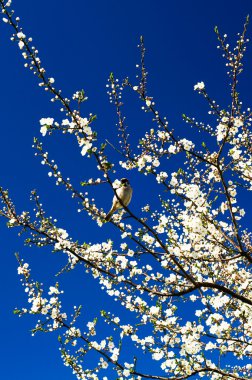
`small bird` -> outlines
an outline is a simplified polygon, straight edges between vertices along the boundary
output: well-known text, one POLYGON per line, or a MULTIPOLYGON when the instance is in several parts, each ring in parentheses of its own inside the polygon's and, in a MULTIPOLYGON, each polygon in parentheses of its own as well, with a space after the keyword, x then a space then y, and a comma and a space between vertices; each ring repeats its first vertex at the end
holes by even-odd
POLYGON ((115 211, 125 206, 127 207, 131 200, 133 191, 127 178, 122 178, 120 188, 116 189, 116 193, 119 197, 117 198, 115 194, 112 202, 112 206, 105 218, 106 221, 109 221, 115 211), (120 202, 119 200, 119 199, 120 197, 120 202))

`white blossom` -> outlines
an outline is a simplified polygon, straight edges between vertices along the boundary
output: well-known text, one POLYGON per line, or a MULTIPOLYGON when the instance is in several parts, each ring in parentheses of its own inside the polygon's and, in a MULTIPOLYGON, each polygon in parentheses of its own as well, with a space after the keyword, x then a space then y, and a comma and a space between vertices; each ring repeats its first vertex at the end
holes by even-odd
POLYGON ((205 89, 205 85, 204 82, 199 82, 195 85, 194 86, 194 90, 198 90, 201 91, 205 89))

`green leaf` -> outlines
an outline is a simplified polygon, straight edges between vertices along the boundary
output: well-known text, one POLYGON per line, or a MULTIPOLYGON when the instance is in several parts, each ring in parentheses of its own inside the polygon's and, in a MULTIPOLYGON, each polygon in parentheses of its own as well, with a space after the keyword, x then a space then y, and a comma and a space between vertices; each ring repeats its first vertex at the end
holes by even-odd
POLYGON ((89 120, 91 122, 97 119, 97 115, 92 115, 89 120))
POLYGON ((101 150, 104 150, 107 145, 107 143, 102 143, 101 146, 101 150))

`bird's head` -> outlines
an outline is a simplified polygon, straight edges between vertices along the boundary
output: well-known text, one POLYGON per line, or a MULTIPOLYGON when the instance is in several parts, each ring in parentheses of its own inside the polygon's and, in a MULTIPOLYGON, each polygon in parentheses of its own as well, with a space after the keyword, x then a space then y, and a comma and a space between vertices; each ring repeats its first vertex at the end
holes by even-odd
POLYGON ((124 187, 125 186, 129 185, 129 183, 128 179, 124 178, 121 179, 121 183, 124 187))

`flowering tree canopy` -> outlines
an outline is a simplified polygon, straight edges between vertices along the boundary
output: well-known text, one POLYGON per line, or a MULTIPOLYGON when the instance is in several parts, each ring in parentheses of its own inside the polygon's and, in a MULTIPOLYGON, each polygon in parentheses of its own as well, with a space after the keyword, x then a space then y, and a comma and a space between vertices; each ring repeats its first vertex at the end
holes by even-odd
POLYGON ((54 281, 48 289, 33 278, 30 266, 17 255, 18 271, 27 296, 27 305, 14 311, 19 315, 32 314, 38 316, 38 321, 32 332, 57 332, 63 363, 71 367, 77 379, 108 379, 112 377, 120 379, 182 379, 205 377, 215 379, 252 379, 252 367, 250 361, 252 354, 252 241, 244 209, 240 205, 241 198, 252 189, 251 111, 242 107, 237 87, 247 41, 246 34, 248 18, 234 48, 229 47, 226 36, 215 30, 228 70, 231 87, 230 105, 226 108, 216 103, 210 96, 203 81, 198 83, 193 88, 208 104, 211 123, 199 122, 183 114, 183 120, 202 136, 194 141, 179 136, 157 109, 152 96, 148 93, 144 42, 142 36, 139 44, 140 56, 139 73, 135 84, 129 77, 120 82, 111 74, 107 84, 109 97, 116 110, 119 140, 117 146, 111 143, 108 136, 103 142, 95 128, 95 114, 83 115, 81 106, 88 98, 83 90, 76 91, 70 99, 55 87, 54 78, 48 76, 35 48, 11 8, 11 1, 0 0, 4 22, 12 28, 12 40, 17 44, 27 67, 38 77, 40 86, 51 94, 51 101, 62 110, 62 120, 56 120, 49 115, 40 119, 40 130, 42 137, 56 133, 70 134, 76 138, 79 151, 86 163, 95 162, 96 167, 91 178, 87 178, 77 187, 69 180, 43 147, 42 139, 34 138, 34 149, 48 170, 48 175, 56 181, 56 185, 63 186, 76 202, 78 210, 96 223, 98 229, 104 228, 107 209, 98 204, 94 194, 97 190, 111 187, 111 194, 118 197, 116 190, 120 185, 119 172, 148 176, 156 185, 157 193, 151 195, 148 203, 139 210, 124 205, 107 222, 111 229, 111 238, 106 241, 97 240, 90 243, 85 233, 75 242, 63 226, 45 212, 36 191, 31 192, 31 199, 35 206, 35 213, 28 211, 18 212, 7 190, 0 188, 2 205, 0 215, 7 219, 7 226, 21 231, 28 246, 49 247, 68 259, 60 274, 73 270, 77 266, 82 266, 125 311, 118 310, 118 315, 103 310, 83 327, 81 307, 74 307, 72 316, 65 312, 61 300, 62 289, 54 281), (147 113, 154 126, 141 137, 137 147, 133 146, 123 111, 123 94, 126 89, 141 100, 141 111, 147 113), (145 359, 153 362, 152 371, 145 371, 145 359), (104 325, 103 333, 99 326, 104 325))

